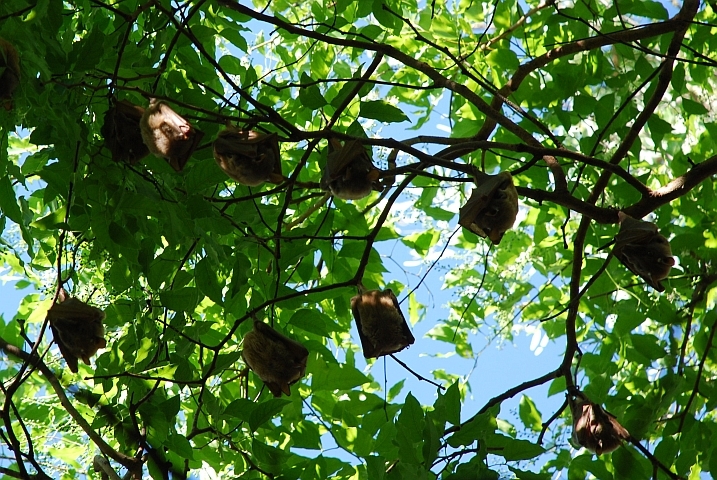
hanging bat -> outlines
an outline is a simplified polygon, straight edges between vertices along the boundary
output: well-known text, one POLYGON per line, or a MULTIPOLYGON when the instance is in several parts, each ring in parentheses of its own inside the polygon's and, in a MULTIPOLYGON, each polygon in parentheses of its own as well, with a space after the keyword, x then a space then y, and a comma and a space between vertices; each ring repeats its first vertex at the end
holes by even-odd
POLYGON ((250 130, 240 130, 233 127, 228 127, 223 131, 219 133, 213 145, 214 158, 221 169, 231 178, 244 185, 251 186, 257 186, 267 181, 274 183, 282 183, 284 179, 281 168, 278 137, 275 133, 269 134, 263 134, 250 130))
POLYGON ((12 97, 14 92, 19 85, 20 81, 20 71, 19 56, 15 47, 10 43, 4 39, 0 39, 0 75, 0 104, 8 111, 13 108, 13 104, 12 97))
POLYGON ((630 436, 629 432, 618 422, 615 416, 606 411, 599 405, 592 403, 580 393, 574 399, 571 395, 568 400, 573 418, 573 426, 572 441, 577 444, 598 455, 614 451, 621 445, 623 440, 628 440, 630 436))
POLYGON ((99 348, 105 348, 107 344, 104 335, 104 328, 102 323, 105 317, 104 312, 73 297, 67 297, 63 289, 58 298, 60 302, 55 304, 48 310, 47 315, 54 338, 68 366, 73 373, 78 373, 78 359, 82 360, 85 364, 90 365, 90 358, 96 354, 99 348))
POLYGON ((253 329, 244 336, 242 355, 246 363, 266 385, 275 397, 280 397, 282 392, 290 397, 290 386, 304 376, 309 352, 303 345, 283 335, 264 322, 254 320, 253 329))
POLYGON ((174 111, 165 103, 165 102, 152 98, 140 121, 142 137, 145 144, 154 155, 167 159, 170 165, 178 172, 182 170, 198 145, 204 133, 196 129, 174 111))
POLYGON ((351 308, 355 319, 365 358, 375 358, 397 352, 414 343, 415 340, 401 311, 397 300, 392 290, 388 289, 384 291, 374 290, 363 292, 359 288, 359 294, 351 299, 351 308))
POLYGON ((662 292, 664 288, 660 281, 668 277, 671 268, 675 263, 668 240, 658 232, 657 226, 652 223, 635 219, 619 211, 618 215, 621 227, 615 238, 615 244, 612 251, 618 259, 632 272, 643 279, 657 291, 662 292))
POLYGON ((105 140, 105 145, 112 154, 112 159, 117 162, 125 162, 135 165, 149 154, 149 149, 144 143, 140 125, 145 109, 124 100, 117 102, 106 112, 101 132, 105 140))
POLYGON ((367 151, 359 141, 355 140, 348 141, 342 146, 338 140, 331 139, 327 162, 321 182, 322 189, 330 190, 333 195, 344 200, 357 200, 368 196, 374 189, 380 192, 381 188, 378 182, 380 171, 374 165, 367 151))
POLYGON ((482 174, 480 185, 472 191, 471 197, 460 210, 459 217, 459 224, 464 227, 482 237, 488 237, 494 245, 498 245, 502 239, 506 231, 512 228, 518 213, 518 196, 510 173, 502 172, 497 175, 482 174))

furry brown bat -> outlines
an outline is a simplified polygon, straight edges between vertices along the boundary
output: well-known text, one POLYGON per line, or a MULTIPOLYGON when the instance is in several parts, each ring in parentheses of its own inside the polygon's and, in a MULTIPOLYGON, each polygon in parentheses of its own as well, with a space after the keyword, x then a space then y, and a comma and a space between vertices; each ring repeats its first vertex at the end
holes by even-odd
POLYGON ((70 370, 75 374, 78 370, 78 359, 82 360, 85 364, 90 365, 90 357, 94 356, 99 348, 105 348, 107 344, 104 335, 104 328, 102 323, 105 317, 104 312, 73 297, 67 297, 63 290, 58 297, 59 303, 55 303, 48 311, 47 315, 53 335, 62 355, 65 359, 70 370))
POLYGON ((630 436, 629 432, 617 421, 616 417, 606 411, 600 406, 588 400, 580 392, 574 399, 571 395, 568 400, 573 418, 573 431, 572 438, 573 442, 584 447, 591 452, 600 455, 604 453, 609 453, 615 450, 621 445, 623 440, 628 440, 630 436))
POLYGON ((355 319, 365 358, 375 358, 397 352, 414 343, 415 340, 401 311, 397 299, 390 288, 384 291, 376 290, 361 292, 351 300, 352 311, 355 319))
POLYGON ((657 291, 662 292, 664 288, 660 281, 668 277, 671 268, 675 263, 668 240, 659 233, 656 225, 652 223, 635 219, 619 211, 618 215, 621 227, 615 238, 615 244, 613 248, 613 253, 630 271, 642 278, 657 291))
POLYGON ((149 149, 144 143, 140 126, 140 121, 144 113, 144 109, 125 100, 117 101, 106 113, 101 131, 105 141, 105 145, 112 154, 112 159, 117 162, 126 162, 134 165, 149 154, 149 149))
POLYGON ((361 143, 356 140, 347 141, 343 146, 337 139, 331 139, 327 162, 321 182, 322 188, 330 190, 333 195, 344 200, 356 200, 368 196, 374 189, 380 192, 381 188, 378 182, 380 171, 374 166, 370 156, 361 143))
POLYGON ((250 130, 240 130, 233 127, 228 127, 223 131, 219 133, 213 145, 214 158, 221 169, 231 178, 244 185, 251 186, 257 186, 267 181, 278 184, 284 180, 281 169, 280 154, 277 134, 263 134, 250 130))
POLYGON ((290 397, 290 386, 304 376, 309 351, 301 344, 283 335, 264 322, 254 320, 253 329, 244 336, 242 355, 246 363, 263 381, 275 397, 280 397, 282 392, 290 397))
POLYGON ((151 99, 149 107, 145 111, 140 122, 142 137, 145 144, 154 155, 167 159, 170 165, 178 172, 182 170, 198 145, 204 133, 196 129, 169 107, 165 102, 151 99))
POLYGON ((20 81, 20 72, 19 56, 15 47, 10 43, 4 39, 0 39, 0 70, 2 73, 0 76, 0 104, 7 110, 11 110, 13 107, 12 97, 14 92, 19 85, 20 81))
POLYGON ((470 199, 460 210, 459 217, 459 224, 464 227, 482 237, 488 237, 493 244, 499 244, 507 230, 513 227, 518 211, 518 196, 510 173, 502 172, 497 175, 481 174, 480 183, 477 188, 473 189, 470 199))

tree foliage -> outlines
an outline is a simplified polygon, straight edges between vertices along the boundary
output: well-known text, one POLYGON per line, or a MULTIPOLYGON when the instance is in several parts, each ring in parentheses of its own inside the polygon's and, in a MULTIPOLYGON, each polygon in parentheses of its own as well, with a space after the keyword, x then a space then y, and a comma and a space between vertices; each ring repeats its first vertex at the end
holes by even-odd
POLYGON ((717 475, 715 401, 717 311, 715 307, 717 202, 711 178, 717 173, 716 32, 714 3, 586 0, 417 2, 409 0, 270 2, 135 0, 3 0, 0 6, 0 36, 16 46, 21 62, 21 84, 0 112, 0 203, 5 273, 21 277, 18 287, 33 286, 14 317, 0 321, 0 347, 4 351, 0 438, 5 476, 21 478, 99 478, 92 465, 127 476, 159 478, 405 479, 698 478, 703 471, 717 475), (472 334, 481 331, 499 340, 528 325, 566 346, 563 361, 539 377, 502 392, 483 384, 493 399, 474 412, 462 407, 475 385, 455 372, 406 370, 406 378, 385 387, 378 362, 363 363, 349 303, 359 287, 394 290, 410 323, 431 322, 430 332, 410 348, 420 351, 429 338, 442 341, 443 353, 473 358, 472 334), (101 129, 112 102, 123 100, 147 107, 150 97, 163 100, 205 135, 181 173, 153 154, 136 164, 113 162, 101 129), (269 322, 310 351, 305 377, 291 387, 292 396, 275 398, 241 358, 242 340, 255 318, 269 322), (227 123, 278 135, 284 181, 249 188, 228 178, 212 158, 212 142, 227 123), (45 315, 62 289, 105 312, 106 348, 72 375, 53 340, 45 315), (459 211, 482 173, 511 172, 520 200, 519 219, 497 247, 457 225, 459 211), (573 425, 568 406, 541 412, 530 390, 549 383, 551 396, 581 393, 613 414, 632 436, 613 453, 596 456, 567 442, 573 425), (660 293, 613 258, 611 242, 619 230, 619 212, 655 223, 678 259, 660 293), (371 152, 385 188, 357 201, 334 199, 320 185, 330 141, 358 141, 371 152), (427 318, 424 283, 454 292, 446 318, 427 318), (420 273, 397 278, 390 256, 421 259, 420 273), (502 404, 512 397, 521 398, 516 427, 502 404), (435 389, 434 404, 420 403, 418 389, 435 389))

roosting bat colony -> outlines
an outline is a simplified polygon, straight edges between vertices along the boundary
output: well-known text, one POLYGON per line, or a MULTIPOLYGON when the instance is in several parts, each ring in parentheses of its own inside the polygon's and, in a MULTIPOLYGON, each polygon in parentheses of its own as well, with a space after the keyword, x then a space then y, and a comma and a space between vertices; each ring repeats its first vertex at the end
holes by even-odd
MULTIPOLYGON (((101 132, 113 160, 135 165, 150 153, 165 159, 177 173, 182 171, 204 135, 163 101, 152 99, 146 109, 124 100, 113 101, 105 116, 101 132)), ((282 172, 278 134, 226 126, 213 142, 213 155, 218 166, 233 180, 245 186, 256 187, 265 182, 280 184, 288 180, 282 172)), ((291 395, 290 387, 304 376, 309 352, 305 346, 287 337, 261 321, 255 320, 251 331, 244 336, 242 354, 244 361, 264 383, 274 396, 291 395)), ((375 358, 400 352, 415 341, 394 294, 390 289, 365 291, 359 284, 359 293, 351 299, 351 306, 365 358, 375 358)), ((478 172, 471 196, 459 213, 459 225, 497 245, 515 222, 518 212, 518 196, 511 173, 503 172, 493 175, 478 172)), ((102 311, 66 294, 62 289, 56 303, 49 309, 47 316, 55 341, 70 370, 78 372, 78 359, 89 365, 91 357, 106 346, 102 311)), ((619 213, 620 230, 615 238, 613 253, 630 271, 644 280, 656 291, 664 291, 662 280, 666 279, 674 262, 668 240, 658 232, 656 225, 619 213)), ((379 181, 382 172, 374 165, 369 152, 358 139, 344 142, 331 138, 328 145, 327 162, 319 186, 342 200, 357 200, 383 188, 379 181)), ((568 395, 573 421, 573 441, 597 454, 609 453, 630 437, 614 416, 576 390, 568 395)), ((20 67, 18 53, 12 44, 0 38, 0 105, 7 110, 13 109, 13 94, 20 84, 20 67)))

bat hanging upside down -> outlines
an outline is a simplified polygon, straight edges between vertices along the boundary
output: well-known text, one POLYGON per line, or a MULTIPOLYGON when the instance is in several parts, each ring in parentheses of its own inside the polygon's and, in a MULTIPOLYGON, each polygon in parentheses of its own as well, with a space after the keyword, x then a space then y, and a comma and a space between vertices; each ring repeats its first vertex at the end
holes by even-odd
POLYGON ((153 154, 166 159, 175 171, 182 171, 188 160, 198 145, 204 133, 196 129, 173 110, 165 102, 152 98, 142 117, 140 123, 142 136, 145 144, 153 154))
POLYGON ((82 360, 85 364, 90 365, 90 358, 96 354, 99 349, 108 346, 104 337, 104 329, 103 322, 105 315, 102 310, 92 307, 77 299, 69 296, 62 289, 58 298, 59 301, 48 310, 47 315, 53 335, 62 355, 65 359, 70 370, 75 374, 78 370, 78 359, 82 360))
POLYGON ((362 144, 356 140, 347 141, 343 146, 337 139, 331 139, 327 162, 321 182, 322 188, 330 191, 334 196, 346 200, 357 200, 368 196, 372 190, 382 191, 378 181, 381 171, 375 167, 368 153, 362 144))
POLYGON ((228 127, 218 135, 213 145, 214 158, 221 169, 231 178, 241 184, 248 186, 257 186, 267 181, 278 184, 284 180, 281 169, 280 155, 278 137, 275 133, 269 134, 263 134, 250 130, 240 130, 234 127, 228 127))
POLYGON ((615 244, 613 248, 613 253, 630 271, 642 278, 657 291, 662 292, 664 288, 660 281, 667 278, 672 267, 675 263, 668 240, 658 232, 657 226, 652 223, 635 219, 619 211, 618 216, 621 227, 615 238, 615 244))
POLYGON ((482 237, 488 237, 493 244, 499 244, 507 230, 511 229, 516 219, 518 211, 518 196, 510 173, 502 172, 497 175, 482 174, 480 184, 473 190, 470 198, 460 210, 459 217, 459 224, 464 227, 482 237))
POLYGON ((253 329, 244 336, 242 355, 246 363, 266 385, 275 397, 280 397, 282 393, 291 396, 290 386, 304 376, 309 351, 301 344, 283 335, 267 324, 255 319, 253 329))
POLYGON ((359 294, 351 299, 351 305, 365 358, 375 358, 397 352, 414 343, 415 340, 401 311, 397 300, 392 290, 388 289, 384 291, 376 290, 364 291, 360 289, 359 294))

